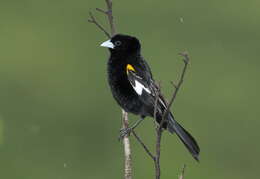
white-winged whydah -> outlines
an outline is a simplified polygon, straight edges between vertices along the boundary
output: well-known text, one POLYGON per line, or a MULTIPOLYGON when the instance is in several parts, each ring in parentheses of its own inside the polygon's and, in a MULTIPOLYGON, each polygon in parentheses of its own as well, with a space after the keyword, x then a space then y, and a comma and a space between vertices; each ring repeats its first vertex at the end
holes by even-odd
MULTIPOLYGON (((108 80, 113 96, 119 105, 126 111, 140 116, 142 118, 138 121, 130 128, 121 132, 121 137, 129 133, 134 128, 147 116, 154 117, 154 112, 156 109, 156 120, 159 125, 167 106, 167 104, 161 93, 157 95, 158 91, 158 87, 153 79, 151 71, 147 63, 141 54, 141 44, 137 38, 127 35, 118 34, 100 45, 108 48, 110 52, 110 56, 108 62, 108 80), (157 105, 154 104, 158 96, 159 96, 157 105)), ((163 128, 168 130, 171 133, 176 133, 180 139, 195 159, 198 161, 200 149, 196 141, 174 118, 171 112, 169 112, 163 124, 163 128)))

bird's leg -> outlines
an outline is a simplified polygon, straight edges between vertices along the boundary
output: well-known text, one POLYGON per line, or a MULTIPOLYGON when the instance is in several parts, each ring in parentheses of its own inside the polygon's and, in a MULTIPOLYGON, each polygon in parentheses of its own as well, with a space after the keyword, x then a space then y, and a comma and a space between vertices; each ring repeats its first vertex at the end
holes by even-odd
POLYGON ((122 128, 120 131, 119 140, 123 139, 124 137, 125 136, 130 134, 132 130, 136 128, 144 119, 144 117, 142 117, 134 123, 131 127, 126 128, 122 128))

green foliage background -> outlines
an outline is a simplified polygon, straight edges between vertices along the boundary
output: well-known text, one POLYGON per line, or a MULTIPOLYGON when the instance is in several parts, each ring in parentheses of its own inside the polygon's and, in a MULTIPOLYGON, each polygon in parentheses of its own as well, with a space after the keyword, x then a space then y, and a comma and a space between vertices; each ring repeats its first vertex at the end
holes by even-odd
MULTIPOLYGON (((120 116, 120 109, 112 99, 106 79, 107 50, 98 46, 107 38, 91 24, 87 23, 88 11, 98 7, 105 7, 103 0, 78 0, 74 1, 62 0, 45 1, 41 0, 1 0, 0 13, 0 160, 0 178, 9 179, 84 179, 122 178, 123 160, 122 146, 117 140, 118 132, 121 125, 120 116)), ((169 82, 177 78, 183 63, 177 53, 187 49, 191 55, 191 64, 183 86, 173 107, 176 119, 196 137, 201 147, 201 164, 196 163, 176 137, 165 133, 162 143, 162 178, 177 178, 183 164, 187 164, 186 179, 231 179, 258 178, 260 145, 259 120, 259 75, 260 1, 225 0, 211 1, 202 0, 192 1, 175 0, 157 1, 139 0, 125 1, 114 0, 114 13, 119 32, 137 36, 142 42, 143 54, 152 68, 156 80, 162 81, 163 92, 169 97, 173 89, 169 82)), ((153 178, 154 172, 153 164, 136 141, 132 140, 134 178, 153 178)), ((137 131, 152 149, 155 140, 152 120, 147 119, 137 131)), ((105 19, 98 15, 98 20, 105 24, 105 19)), ((138 118, 130 115, 132 121, 138 118)))

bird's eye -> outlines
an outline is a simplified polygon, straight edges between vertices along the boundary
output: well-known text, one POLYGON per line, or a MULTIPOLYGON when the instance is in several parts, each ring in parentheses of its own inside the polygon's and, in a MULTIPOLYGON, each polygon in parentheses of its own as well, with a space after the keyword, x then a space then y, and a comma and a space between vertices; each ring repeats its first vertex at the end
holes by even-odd
POLYGON ((116 41, 115 44, 115 46, 120 46, 121 45, 121 41, 116 41))

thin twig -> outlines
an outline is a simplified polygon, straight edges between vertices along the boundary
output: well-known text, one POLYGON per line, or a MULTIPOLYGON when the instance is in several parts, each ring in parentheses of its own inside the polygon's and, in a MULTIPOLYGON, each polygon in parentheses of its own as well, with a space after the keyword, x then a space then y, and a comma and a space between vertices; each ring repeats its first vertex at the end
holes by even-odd
POLYGON ((155 96, 156 94, 155 98, 154 111, 153 115, 154 119, 156 119, 157 109, 159 97, 161 88, 161 85, 159 81, 157 85, 158 87, 158 89, 154 92, 156 93, 155 96))
MULTIPOLYGON (((161 171, 160 166, 160 151, 161 139, 162 133, 161 124, 158 125, 160 126, 156 126, 156 139, 155 154, 155 158, 154 162, 155 168, 155 173, 156 179, 160 179, 160 175, 161 171)), ((156 121, 157 107, 160 93, 161 87, 159 82, 158 84, 158 90, 156 92, 154 108, 154 118, 156 121)))
POLYGON ((187 52, 183 52, 178 54, 184 57, 183 62, 184 62, 184 66, 182 70, 181 76, 176 86, 174 83, 172 83, 174 87, 174 91, 170 101, 165 112, 164 113, 163 117, 165 120, 165 118, 168 114, 171 107, 176 98, 178 92, 184 80, 184 77, 186 73, 188 65, 190 60, 187 52))
MULTIPOLYGON (((187 67, 189 63, 189 57, 187 52, 183 52, 183 53, 178 54, 184 57, 183 62, 184 62, 184 66, 182 70, 180 80, 179 78, 178 82, 176 86, 172 81, 172 83, 174 87, 174 91, 170 101, 164 113, 163 114, 162 119, 160 122, 159 126, 156 127, 156 146, 155 163, 155 167, 156 179, 160 179, 161 173, 160 164, 161 140, 163 132, 163 124, 167 117, 170 110, 170 108, 175 100, 178 92, 184 80, 184 77, 186 73, 187 67)), ((154 116, 155 120, 156 118, 155 114, 156 114, 154 111, 154 116)), ((184 168, 183 171, 184 173, 184 168)), ((156 107, 156 105, 154 106, 156 107)), ((154 109, 156 110, 156 108, 154 109)))
POLYGON ((161 173, 160 165, 160 161, 161 145, 161 141, 163 129, 162 130, 161 126, 158 126, 156 130, 156 152, 155 159, 156 157, 155 163, 156 179, 160 179, 161 173))
POLYGON ((96 19, 90 11, 89 13, 90 19, 88 19, 88 22, 95 24, 108 38, 112 37, 110 35, 105 29, 96 19))
POLYGON ((98 8, 95 9, 100 12, 105 14, 106 16, 108 13, 108 12, 102 9, 98 8))
POLYGON ((180 175, 179 178, 180 179, 184 179, 184 175, 186 167, 186 165, 184 164, 180 175))
POLYGON ((152 153, 152 151, 151 153, 148 147, 147 147, 141 139, 136 133, 133 129, 132 133, 137 140, 142 146, 148 155, 150 156, 152 160, 155 160, 155 157, 152 153))
POLYGON ((112 11, 113 13, 112 4, 112 0, 105 0, 107 5, 107 13, 108 21, 110 22, 109 25, 110 23, 111 34, 112 36, 116 34, 116 30, 114 20, 113 15, 112 11))

